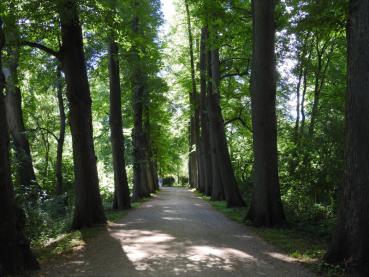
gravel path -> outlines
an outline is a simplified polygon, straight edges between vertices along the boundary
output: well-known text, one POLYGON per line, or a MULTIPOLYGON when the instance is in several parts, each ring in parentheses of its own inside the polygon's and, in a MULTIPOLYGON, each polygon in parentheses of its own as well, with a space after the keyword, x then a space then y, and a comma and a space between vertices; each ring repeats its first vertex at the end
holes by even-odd
POLYGON ((272 247, 250 233, 245 226, 231 221, 189 190, 172 188, 164 188, 160 194, 137 210, 133 210, 118 224, 110 224, 106 231, 93 240, 89 241, 85 248, 68 257, 45 266, 36 276, 157 276, 161 277, 172 276, 200 276, 204 277, 229 276, 315 276, 299 265, 291 258, 278 252, 272 247))

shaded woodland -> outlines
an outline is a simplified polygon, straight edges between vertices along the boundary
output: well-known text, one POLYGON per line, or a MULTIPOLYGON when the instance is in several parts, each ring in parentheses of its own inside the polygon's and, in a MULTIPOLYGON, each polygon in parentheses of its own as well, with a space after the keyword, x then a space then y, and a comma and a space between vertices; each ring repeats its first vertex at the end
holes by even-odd
POLYGON ((164 17, 160 0, 5 0, 0 2, 0 276, 38 269, 39 265, 33 249, 60 235, 68 232, 106 224, 109 210, 129 210, 133 203, 148 197, 157 191, 163 180, 176 180, 178 185, 184 183, 214 201, 224 201, 229 208, 247 208, 244 218, 246 224, 261 228, 297 229, 327 242, 326 252, 321 258, 324 263, 340 267, 352 276, 369 276, 369 147, 367 141, 369 137, 369 0, 287 0, 283 1, 267 0, 173 0, 177 10, 176 16, 171 19, 169 30, 163 31, 164 17))

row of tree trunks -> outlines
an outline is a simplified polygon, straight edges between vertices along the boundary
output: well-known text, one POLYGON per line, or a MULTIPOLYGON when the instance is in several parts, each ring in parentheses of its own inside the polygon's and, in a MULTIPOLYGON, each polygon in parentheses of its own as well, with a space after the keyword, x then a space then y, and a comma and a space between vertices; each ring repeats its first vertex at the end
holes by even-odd
POLYGON ((78 229, 104 223, 106 222, 99 189, 96 159, 93 141, 93 134, 91 104, 91 99, 83 47, 82 31, 79 19, 77 3, 72 0, 60 0, 57 5, 61 23, 61 29, 62 45, 60 55, 61 62, 64 73, 67 86, 67 95, 70 107, 70 123, 73 145, 73 152, 75 183, 75 207, 72 228, 78 229))
POLYGON ((252 65, 251 88, 252 111, 253 133, 254 169, 254 188, 251 205, 247 218, 251 220, 255 225, 271 226, 283 224, 285 219, 280 196, 280 189, 278 173, 277 134, 276 109, 276 77, 275 54, 275 23, 274 19, 275 7, 275 0, 252 0, 253 26, 253 54, 252 65))
MULTIPOLYGON (((31 251, 29 243, 24 234, 24 219, 22 210, 17 208, 12 183, 9 154, 9 140, 5 101, 3 93, 5 86, 5 78, 1 69, 0 72, 0 166, 0 227, 0 276, 19 273, 25 270, 32 270, 40 268, 37 262, 31 251)), ((0 17, 0 68, 2 68, 2 50, 5 44, 5 37, 2 28, 2 21, 0 17)))
MULTIPOLYGON (((209 45, 209 31, 207 27, 203 27, 201 34, 200 57, 200 87, 201 91, 200 98, 200 123, 201 127, 199 143, 200 154, 199 161, 199 180, 198 189, 207 195, 211 196, 211 200, 226 200, 229 207, 237 207, 245 205, 238 187, 234 174, 227 143, 224 121, 222 114, 220 102, 220 70, 219 49, 213 48, 209 45)), ((212 35, 216 36, 215 30, 212 35)))
POLYGON ((110 119, 111 139, 114 175, 114 198, 113 209, 126 209, 130 208, 130 194, 128 184, 128 180, 125 165, 125 153, 124 144, 123 127, 121 103, 120 73, 118 51, 118 44, 111 38, 108 46, 109 58, 110 93, 110 119))
POLYGON ((15 47, 8 47, 10 54, 8 59, 4 62, 3 69, 5 74, 6 86, 6 95, 5 102, 8 122, 8 126, 13 142, 15 153, 17 167, 16 168, 16 180, 20 187, 22 189, 29 194, 30 198, 29 200, 33 201, 37 200, 38 195, 40 191, 40 188, 37 182, 34 170, 30 147, 26 130, 23 118, 22 105, 22 98, 20 89, 17 85, 17 81, 19 60, 19 48, 15 47))

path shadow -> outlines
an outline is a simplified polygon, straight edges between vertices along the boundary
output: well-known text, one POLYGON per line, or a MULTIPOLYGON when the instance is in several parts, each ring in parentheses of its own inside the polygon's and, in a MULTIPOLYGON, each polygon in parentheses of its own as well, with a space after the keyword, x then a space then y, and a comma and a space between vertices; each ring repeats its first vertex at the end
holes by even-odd
POLYGON ((281 254, 269 245, 249 232, 245 226, 231 221, 222 214, 217 212, 207 203, 186 190, 179 190, 165 189, 158 197, 144 204, 141 208, 133 210, 119 223, 111 224, 105 228, 100 235, 92 240, 85 239, 86 243, 84 248, 73 255, 46 267, 38 276, 125 276, 129 277, 142 276, 156 276, 160 277, 179 276, 199 276, 203 277, 232 276, 315 276, 306 271, 293 260, 285 255, 281 254))
POLYGON ((101 227, 97 236, 91 239, 91 234, 87 231, 81 231, 83 240, 85 245, 78 248, 71 254, 65 255, 54 260, 50 261, 50 263, 44 265, 42 270, 34 274, 34 276, 116 276, 139 276, 136 272, 134 265, 130 261, 125 254, 122 248, 121 242, 110 235, 108 227, 101 227))

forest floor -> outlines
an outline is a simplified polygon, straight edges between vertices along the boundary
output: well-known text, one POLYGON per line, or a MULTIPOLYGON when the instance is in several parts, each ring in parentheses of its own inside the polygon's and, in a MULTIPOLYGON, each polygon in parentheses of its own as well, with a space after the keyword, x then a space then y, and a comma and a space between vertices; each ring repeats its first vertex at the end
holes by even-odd
POLYGON ((256 236, 245 226, 233 221, 214 209, 211 205, 189 190, 177 188, 163 188, 160 193, 137 209, 130 211, 126 217, 117 223, 111 223, 93 239, 86 239, 85 245, 74 250, 71 254, 54 259, 43 265, 43 269, 33 276, 158 276, 162 277, 169 276, 303 276, 316 276, 303 267, 294 259, 280 252, 256 236))

